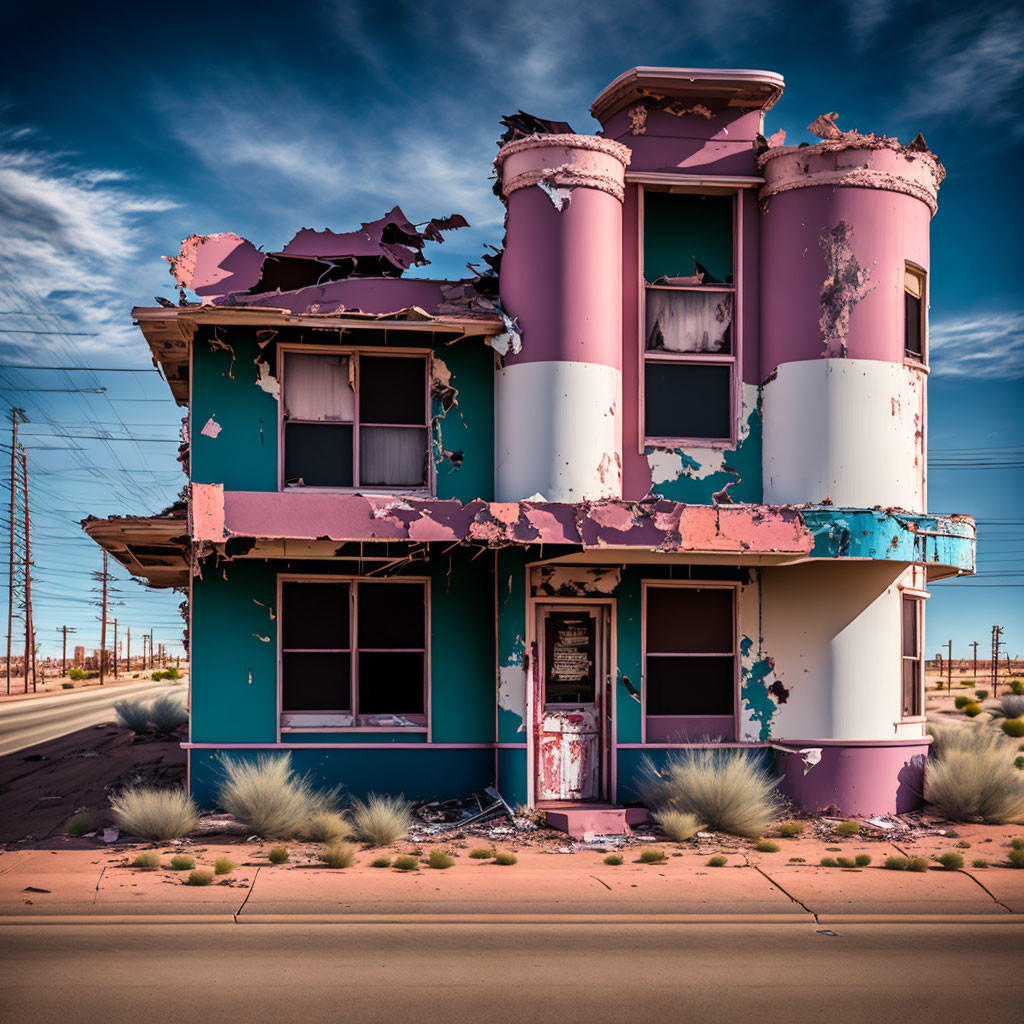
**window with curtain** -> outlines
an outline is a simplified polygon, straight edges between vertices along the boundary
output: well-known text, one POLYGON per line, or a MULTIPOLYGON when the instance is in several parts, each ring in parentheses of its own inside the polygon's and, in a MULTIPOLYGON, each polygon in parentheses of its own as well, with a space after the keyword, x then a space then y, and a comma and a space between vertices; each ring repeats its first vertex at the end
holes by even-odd
POLYGON ((428 487, 428 387, 426 355, 371 354, 359 351, 334 353, 288 351, 284 352, 283 394, 284 486, 416 488, 428 487))
POLYGON ((734 330, 735 289, 733 263, 734 197, 667 193, 645 188, 643 228, 644 323, 643 430, 647 444, 691 440, 725 440, 731 438, 736 366, 734 330))
POLYGON ((344 728, 348 727, 421 728, 426 726, 426 679, 427 655, 426 584, 419 581, 375 581, 361 579, 340 581, 282 580, 279 616, 281 643, 281 724, 288 729, 344 728))
POLYGON ((902 713, 904 718, 920 716, 922 695, 923 598, 903 594, 902 601, 902 713))

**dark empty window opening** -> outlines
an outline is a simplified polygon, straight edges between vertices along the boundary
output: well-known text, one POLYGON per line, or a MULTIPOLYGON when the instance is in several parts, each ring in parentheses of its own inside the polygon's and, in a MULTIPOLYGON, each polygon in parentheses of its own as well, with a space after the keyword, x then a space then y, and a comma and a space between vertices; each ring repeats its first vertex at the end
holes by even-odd
POLYGON ((920 716, 922 695, 923 598, 903 594, 902 599, 902 717, 907 718, 920 716))
MULTIPOLYGON (((731 737, 734 733, 735 691, 735 595, 732 587, 689 586, 662 586, 651 584, 645 588, 645 713, 648 719, 648 738, 654 735, 661 739, 659 719, 701 719, 700 731, 731 737)), ((679 725, 685 730, 687 722, 679 725)))
POLYGON ((926 286, 925 272, 907 263, 905 271, 904 310, 905 315, 904 330, 904 343, 905 357, 920 362, 925 362, 926 286))
POLYGON ((734 247, 734 196, 663 193, 649 188, 643 191, 644 364, 642 433, 647 444, 695 441, 727 441, 732 439, 736 366, 734 247))
POLYGON ((283 383, 284 485, 314 487, 372 487, 421 489, 428 486, 428 393, 426 356, 419 355, 381 354, 360 352, 287 351, 285 357, 283 383))
POLYGON ((418 581, 314 580, 282 580, 278 622, 281 636, 281 707, 283 727, 292 731, 345 728, 424 728, 426 724, 427 616, 425 583, 418 581))

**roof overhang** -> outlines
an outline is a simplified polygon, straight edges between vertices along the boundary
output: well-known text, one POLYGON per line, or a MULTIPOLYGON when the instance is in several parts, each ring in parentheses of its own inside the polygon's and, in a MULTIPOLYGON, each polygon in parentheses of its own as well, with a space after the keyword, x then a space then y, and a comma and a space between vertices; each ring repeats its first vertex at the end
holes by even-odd
POLYGON ((507 329, 500 316, 490 316, 477 313, 470 315, 433 315, 416 306, 379 314, 367 314, 349 311, 342 313, 295 313, 287 309, 262 306, 233 306, 192 305, 183 307, 134 307, 132 315, 150 347, 154 364, 162 369, 176 403, 187 407, 189 390, 189 355, 191 342, 198 325, 217 325, 257 329, 310 328, 335 331, 376 329, 394 331, 444 332, 463 337, 491 337, 507 329))
POLYGON ((729 107, 768 110, 778 101, 784 89, 784 78, 777 73, 760 70, 652 67, 634 67, 620 75, 601 92, 591 105, 590 112, 595 119, 604 124, 615 114, 635 101, 655 96, 722 104, 729 107))
POLYGON ((94 541, 133 575, 144 578, 150 586, 160 588, 188 586, 190 549, 185 507, 182 503, 171 507, 165 514, 150 517, 136 516, 112 517, 104 519, 90 517, 82 523, 83 529, 94 541))

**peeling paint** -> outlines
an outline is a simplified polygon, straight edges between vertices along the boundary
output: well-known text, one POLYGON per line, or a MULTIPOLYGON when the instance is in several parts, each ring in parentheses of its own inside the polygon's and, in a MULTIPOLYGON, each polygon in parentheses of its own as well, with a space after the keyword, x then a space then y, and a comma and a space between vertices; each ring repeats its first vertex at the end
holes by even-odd
POLYGON ((512 713, 519 719, 518 732, 525 732, 526 710, 526 645, 522 636, 517 634, 513 643, 512 648, 503 665, 499 666, 498 693, 498 707, 512 713))
POLYGON ((507 315, 504 311, 499 311, 505 328, 502 333, 488 337, 488 342, 503 358, 510 353, 517 354, 522 350, 522 337, 515 320, 507 315))
POLYGON ((822 312, 819 322, 824 344, 824 356, 846 356, 847 348, 846 340, 849 332, 851 315, 854 308, 875 286, 868 284, 870 274, 868 268, 859 263, 852 247, 853 227, 841 219, 834 227, 823 232, 820 238, 820 244, 826 255, 826 274, 820 298, 822 312))
POLYGON ((211 416, 201 430, 200 433, 215 440, 222 431, 222 426, 216 422, 213 416, 211 416))
MULTIPOLYGON (((788 701, 790 691, 783 684, 776 672, 774 659, 762 654, 763 637, 759 642, 756 658, 752 656, 754 642, 745 634, 740 641, 741 669, 740 689, 744 708, 749 714, 749 720, 758 724, 758 740, 765 741, 771 738, 772 721, 780 705, 788 701)), ((747 734, 744 739, 756 738, 747 734)))
POLYGON ((617 567, 542 566, 535 572, 534 592, 539 595, 573 597, 599 594, 610 595, 615 591, 621 579, 621 569, 617 567))
POLYGON ((538 187, 547 195, 556 209, 561 212, 569 204, 573 190, 571 187, 560 187, 553 185, 546 180, 542 179, 537 182, 538 187))
POLYGON ((280 383, 277 377, 272 374, 269 363, 265 361, 257 361, 258 376, 255 382, 256 386, 271 396, 276 400, 280 400, 280 383))

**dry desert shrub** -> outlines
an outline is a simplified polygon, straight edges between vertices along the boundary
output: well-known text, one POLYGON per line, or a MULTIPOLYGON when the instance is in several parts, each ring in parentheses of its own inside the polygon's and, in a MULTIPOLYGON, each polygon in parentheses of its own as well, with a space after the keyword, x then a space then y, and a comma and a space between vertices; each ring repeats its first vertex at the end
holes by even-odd
POLYGON ((185 836, 195 828, 199 819, 198 808, 190 796, 182 789, 162 789, 151 787, 138 787, 124 790, 110 799, 115 822, 124 831, 132 835, 161 842, 185 836))
POLYGON ((677 842, 682 842, 691 838, 705 827, 694 813, 668 808, 663 810, 655 812, 652 817, 667 837, 677 842))
POLYGON ((353 800, 351 815, 356 834, 369 845, 375 847, 387 846, 396 842, 407 834, 413 823, 410 802, 400 795, 396 797, 378 795, 371 792, 365 801, 353 800))
POLYGON ((987 823, 1001 824, 1024 818, 1024 783, 1004 745, 998 744, 973 750, 944 747, 940 758, 928 758, 925 773, 925 799, 952 821, 969 821, 979 819, 987 823))

